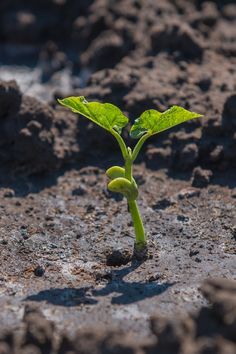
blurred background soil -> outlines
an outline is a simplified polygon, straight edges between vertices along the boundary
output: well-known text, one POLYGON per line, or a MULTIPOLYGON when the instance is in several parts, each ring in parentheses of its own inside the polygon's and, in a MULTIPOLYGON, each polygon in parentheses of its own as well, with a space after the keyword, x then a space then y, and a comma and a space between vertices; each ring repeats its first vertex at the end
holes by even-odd
MULTIPOLYGON (((199 1, 175 0, 88 0, 84 1, 66 0, 1 0, 0 5, 0 233, 0 299, 2 311, 0 318, 0 353, 195 353, 235 353, 236 323, 235 283, 236 269, 236 72, 236 2, 232 0, 199 1), (204 118, 186 123, 149 140, 137 162, 135 173, 141 190, 140 203, 150 241, 152 257, 141 265, 131 261, 133 234, 125 202, 107 191, 104 170, 114 164, 122 164, 120 153, 112 138, 105 132, 59 106, 56 99, 67 95, 85 95, 87 99, 114 103, 129 116, 131 123, 146 109, 152 108, 162 111, 175 104, 203 114, 204 118), (117 292, 121 294, 118 301, 110 295, 117 292)), ((135 144, 128 136, 128 129, 123 133, 131 147, 135 144)))

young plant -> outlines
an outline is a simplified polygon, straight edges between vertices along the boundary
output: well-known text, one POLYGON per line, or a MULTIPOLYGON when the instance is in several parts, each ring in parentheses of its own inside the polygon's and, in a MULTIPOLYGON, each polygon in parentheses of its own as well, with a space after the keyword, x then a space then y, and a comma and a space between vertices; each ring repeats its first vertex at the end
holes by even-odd
POLYGON ((89 119, 112 134, 117 141, 121 150, 124 161, 124 167, 116 166, 110 167, 105 173, 109 178, 108 189, 113 192, 117 192, 126 197, 128 204, 128 209, 131 213, 136 237, 135 242, 135 250, 140 253, 146 249, 147 241, 143 224, 137 204, 138 192, 138 187, 133 176, 133 164, 137 157, 145 141, 150 137, 174 126, 194 118, 202 117, 202 115, 187 110, 178 106, 174 106, 162 113, 156 110, 152 109, 144 111, 138 119, 136 119, 130 130, 130 136, 135 139, 139 139, 133 150, 127 147, 121 135, 122 128, 126 126, 128 122, 128 118, 115 106, 109 103, 89 102, 82 96, 78 97, 69 97, 58 101, 62 105, 67 107, 73 112, 81 114, 89 119))

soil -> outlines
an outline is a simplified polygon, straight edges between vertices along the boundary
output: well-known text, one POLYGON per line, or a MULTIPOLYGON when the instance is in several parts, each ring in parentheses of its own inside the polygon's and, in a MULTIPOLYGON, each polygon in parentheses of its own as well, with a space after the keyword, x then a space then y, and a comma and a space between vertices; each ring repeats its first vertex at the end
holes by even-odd
MULTIPOLYGON (((155 1, 128 0, 124 1, 93 0, 87 1, 59 0, 28 1, 4 0, 0 3, 0 228, 0 354, 73 353, 181 354, 235 353, 236 347, 236 143, 236 1, 193 1, 181 0, 155 1), (117 104, 133 121, 145 109, 154 108, 162 111, 176 103, 206 116, 165 132, 147 142, 134 168, 134 175, 140 187, 139 203, 147 232, 149 253, 147 259, 141 260, 133 256, 134 233, 125 200, 107 190, 104 170, 112 165, 122 165, 120 153, 112 138, 105 132, 59 106, 56 99, 71 94, 117 104)), ((125 129, 124 135, 130 146, 134 145, 125 129)))

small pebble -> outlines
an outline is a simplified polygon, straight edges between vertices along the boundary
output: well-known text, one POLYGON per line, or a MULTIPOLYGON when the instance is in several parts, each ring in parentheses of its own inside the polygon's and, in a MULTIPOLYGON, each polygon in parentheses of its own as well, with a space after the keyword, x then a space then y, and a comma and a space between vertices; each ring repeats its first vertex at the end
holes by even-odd
POLYGON ((14 190, 10 189, 6 189, 4 192, 3 196, 6 198, 12 198, 16 195, 15 194, 14 190))
POLYGON ((44 275, 45 271, 43 267, 39 266, 37 266, 34 270, 34 275, 38 277, 42 277, 44 275))

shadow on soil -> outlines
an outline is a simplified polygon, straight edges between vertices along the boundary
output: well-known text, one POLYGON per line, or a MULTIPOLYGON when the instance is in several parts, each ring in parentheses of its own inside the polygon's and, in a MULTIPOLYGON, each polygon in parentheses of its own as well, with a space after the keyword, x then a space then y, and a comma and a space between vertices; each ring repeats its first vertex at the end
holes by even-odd
MULTIPOLYGON (((232 168, 227 170, 228 171, 222 171, 212 170, 213 174, 212 178, 211 179, 210 184, 213 185, 224 187, 229 187, 227 188, 233 189, 236 187, 235 170, 236 170, 233 166, 232 168)), ((168 177, 174 179, 185 181, 189 181, 189 185, 191 182, 192 171, 181 172, 173 170, 168 170, 167 173, 168 177)), ((210 169, 206 166, 204 166, 204 169, 210 169)))
POLYGON ((83 304, 88 304, 93 305, 99 302, 96 297, 110 296, 108 295, 114 294, 111 299, 111 304, 125 305, 130 304, 150 298, 162 294, 170 287, 175 284, 167 282, 159 284, 156 282, 138 282, 140 281, 131 282, 125 281, 123 278, 134 270, 139 267, 141 263, 137 262, 130 265, 130 266, 123 269, 115 270, 111 272, 111 279, 101 290, 96 290, 93 286, 83 287, 78 289, 72 288, 54 289, 44 290, 34 295, 29 296, 23 301, 34 301, 38 302, 45 301, 51 304, 60 306, 71 307, 83 304))
POLYGON ((30 193, 36 194, 43 190, 58 185, 58 178, 63 176, 67 172, 71 170, 80 170, 81 168, 92 167, 97 167, 101 169, 105 170, 115 164, 122 165, 122 161, 119 155, 117 154, 112 157, 108 156, 108 158, 103 156, 99 159, 93 157, 95 156, 86 155, 82 158, 77 160, 76 162, 65 164, 60 168, 56 170, 52 171, 48 171, 44 173, 36 173, 29 175, 24 175, 24 173, 20 173, 12 172, 11 169, 3 168, 0 169, 0 188, 9 188, 13 190, 16 197, 25 197, 30 193))
POLYGON ((14 175, 13 177, 5 171, 3 174, 1 170, 0 188, 11 188, 14 192, 16 197, 25 197, 29 194, 34 193, 38 193, 42 190, 57 185, 57 181, 59 177, 63 175, 66 171, 64 168, 63 170, 59 170, 53 173, 47 174, 33 175, 29 177, 25 177, 20 175, 16 178, 14 175))
POLYGON ((89 287, 83 287, 78 289, 72 288, 57 288, 40 291, 40 292, 34 295, 29 296, 24 300, 27 301, 33 301, 40 302, 45 301, 48 303, 59 306, 71 307, 80 305, 81 304, 88 304, 92 305, 97 303, 97 300, 94 299, 88 296, 87 292, 92 288, 89 287))
POLYGON ((123 269, 114 270, 112 273, 112 280, 106 284, 104 288, 98 290, 94 289, 92 293, 95 297, 104 296, 108 296, 114 293, 117 295, 112 296, 111 303, 116 304, 124 305, 129 304, 159 295, 164 292, 170 287, 175 284, 166 282, 159 285, 157 282, 143 282, 137 281, 131 282, 124 280, 125 275, 126 276, 139 267, 142 264, 139 262, 132 262, 130 266, 123 269))
MULTIPOLYGON (((97 167, 106 170, 109 166, 117 164, 118 165, 122 165, 122 163, 119 159, 115 158, 114 160, 105 160, 99 163, 94 163, 94 161, 90 161, 85 163, 79 163, 74 165, 66 166, 56 171, 46 174, 33 175, 29 177, 18 176, 17 178, 12 178, 6 174, 2 174, 0 182, 0 188, 9 188, 15 191, 15 197, 24 197, 32 193, 38 193, 46 188, 49 188, 53 186, 57 185, 59 177, 63 176, 66 172, 73 169, 78 170, 83 167, 84 168, 89 166, 93 167, 97 167)), ((228 173, 216 172, 214 171, 213 177, 210 183, 213 185, 216 185, 224 187, 228 187, 231 189, 236 188, 235 169, 226 171, 228 173)), ((191 184, 191 172, 182 173, 174 171, 168 170, 167 174, 169 178, 187 181, 191 184)), ((149 169, 149 173, 151 173, 152 169, 149 169)))
MULTIPOLYGON (((67 172, 71 170, 80 170, 81 168, 92 167, 96 167, 105 171, 108 168, 113 165, 118 165, 122 166, 123 162, 119 152, 108 156, 102 155, 98 158, 88 154, 84 156, 76 161, 63 165, 62 167, 54 171, 37 174, 33 174, 25 177, 23 174, 14 174, 4 169, 0 169, 0 188, 9 188, 13 190, 16 197, 24 197, 32 193, 36 194, 43 190, 57 185, 58 183, 58 178, 62 176, 67 172)), ((210 184, 218 186, 227 187, 233 190, 236 186, 235 171, 235 167, 230 168, 227 172, 223 171, 212 170, 213 174, 210 184)), ((192 171, 177 171, 173 169, 168 169, 166 165, 166 175, 174 180, 189 181, 189 185, 191 185, 191 181, 192 171)), ((143 175, 145 178, 145 173, 147 170, 150 175, 161 169, 161 166, 156 166, 156 168, 151 168, 150 166, 146 168, 144 167, 143 175)), ((136 164, 142 163, 146 163, 146 159, 139 159, 136 164)), ((208 169, 206 165, 204 169, 208 169)))

